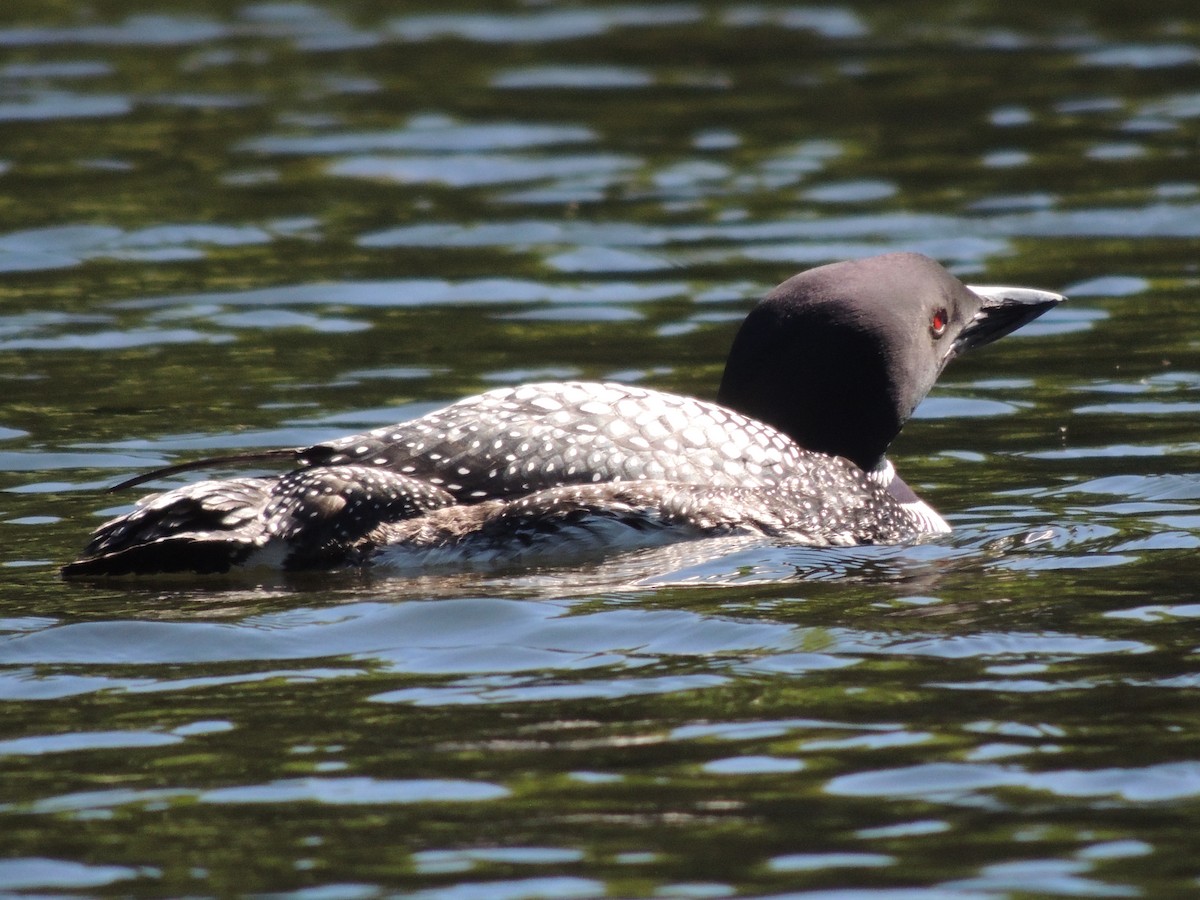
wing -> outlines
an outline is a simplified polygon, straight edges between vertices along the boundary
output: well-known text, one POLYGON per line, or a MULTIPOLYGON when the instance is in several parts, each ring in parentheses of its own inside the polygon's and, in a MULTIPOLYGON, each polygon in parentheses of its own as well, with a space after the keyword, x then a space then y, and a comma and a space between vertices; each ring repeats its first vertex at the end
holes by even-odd
POLYGON ((352 464, 384 467, 438 486, 466 504, 568 484, 653 480, 727 488, 777 487, 786 480, 830 465, 830 458, 805 451, 777 430, 717 405, 692 398, 617 384, 570 382, 527 385, 474 396, 417 419, 307 448, 296 455, 300 462, 315 466, 352 464))

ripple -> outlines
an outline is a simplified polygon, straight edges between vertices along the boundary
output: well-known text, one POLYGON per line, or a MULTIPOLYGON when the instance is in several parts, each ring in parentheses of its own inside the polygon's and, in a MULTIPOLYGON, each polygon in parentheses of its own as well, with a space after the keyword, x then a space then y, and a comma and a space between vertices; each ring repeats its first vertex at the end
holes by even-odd
POLYGON ((894 184, 888 182, 867 180, 858 180, 817 186, 804 192, 806 198, 820 203, 847 204, 873 202, 889 198, 895 195, 898 190, 894 184))
POLYGON ((47 858, 27 857, 0 860, 0 882, 7 891, 18 891, 44 889, 77 889, 103 886, 140 877, 147 873, 140 870, 122 866, 102 865, 90 865, 69 861, 47 858))
POLYGON ((1073 410, 1076 414, 1085 415, 1091 414, 1104 415, 1149 416, 1157 415, 1178 416, 1186 416, 1200 413, 1200 401, 1141 401, 1137 402, 1117 402, 1079 406, 1073 410))
MULTIPOLYGON (((407 366, 390 366, 382 368, 350 370, 341 375, 337 380, 415 380, 432 378, 447 373, 447 369, 439 367, 407 366)), ((561 376, 556 376, 557 380, 565 380, 569 375, 565 374, 561 376)), ((577 374, 576 370, 569 370, 569 374, 577 374)))
POLYGON ((201 258, 205 247, 239 247, 269 243, 274 238, 269 232, 255 226, 236 226, 205 224, 164 224, 129 231, 109 226, 65 225, 19 231, 0 236, 0 271, 31 271, 70 267, 89 260, 105 258, 138 260, 148 262, 166 262, 201 258))
POLYGON ((250 617, 239 623, 115 621, 61 624, 34 631, 0 635, 0 663, 119 663, 130 665, 216 661, 322 658, 347 655, 386 663, 398 671, 437 673, 478 671, 512 672, 530 669, 584 669, 682 654, 789 647, 792 628, 768 623, 744 623, 675 611, 649 612, 619 609, 585 615, 572 615, 560 604, 506 600, 461 599, 392 604, 356 603, 330 610, 312 609, 250 617))
POLYGON ((503 315, 502 319, 520 321, 577 322, 631 322, 644 320, 644 316, 636 311, 609 307, 593 306, 557 306, 550 308, 533 310, 503 315))
POLYGON ((1161 550, 1183 550, 1200 548, 1200 536, 1182 531, 1164 531, 1147 537, 1130 540, 1119 544, 1113 547, 1113 553, 1132 553, 1161 550))
POLYGON ((1024 337, 1039 337, 1077 333, 1090 330, 1098 323, 1108 319, 1110 314, 1103 310, 1077 306, 1065 309, 1061 306, 1053 309, 1035 321, 1024 327, 1015 335, 1010 335, 1008 339, 1024 337))
MULTIPOLYGON (((1025 694, 1046 693, 1062 694, 1066 692, 1088 690, 1099 686, 1100 681, 1078 680, 1058 680, 1009 678, 1011 679, 984 679, 960 682, 938 682, 931 685, 946 690, 1025 694)), ((988 744, 974 750, 969 758, 976 759, 996 758, 1029 752, 1029 748, 1004 744, 988 744)))
POLYGON ((673 740, 717 740, 738 741, 770 739, 786 736, 796 731, 823 730, 876 732, 891 732, 901 727, 893 723, 855 723, 798 718, 773 720, 761 719, 747 721, 704 723, 677 727, 669 734, 673 740))
POLYGON ((987 197, 971 202, 967 209, 983 212, 1012 212, 1054 208, 1060 203, 1060 198, 1057 194, 1043 193, 1026 193, 1024 194, 1009 194, 991 197, 987 197))
POLYGON ((104 731, 100 732, 81 732, 0 740, 0 756, 24 756, 52 754, 90 750, 105 750, 131 748, 158 747, 180 743, 184 739, 177 735, 146 731, 104 731))
POLYGON ((1134 159, 1145 155, 1147 149, 1141 145, 1130 143, 1104 143, 1095 145, 1087 150, 1085 154, 1087 158, 1100 161, 1116 161, 1134 159))
POLYGON ((1140 457, 1155 458, 1182 453, 1193 453, 1200 449, 1200 444, 1113 444, 1097 447, 1088 447, 1076 446, 1051 450, 1022 452, 1018 455, 1031 459, 1062 460, 1106 459, 1136 458, 1140 457))
POLYGON ((502 71, 493 76, 491 82, 493 87, 509 89, 546 89, 601 90, 640 88, 652 85, 655 81, 655 77, 646 70, 627 67, 592 65, 576 65, 572 66, 540 66, 502 71))
POLYGON ((145 104, 186 109, 215 110, 238 109, 261 105, 266 102, 265 98, 257 94, 211 93, 206 94, 186 92, 145 95, 140 101, 145 104))
POLYGON ((328 10, 301 2, 262 2, 249 4, 239 9, 239 17, 251 23, 253 33, 275 39, 282 38, 291 39, 301 50, 330 51, 355 50, 378 45, 382 41, 377 33, 358 30, 328 10))
MULTIPOLYGON (((460 706, 467 705, 574 701, 591 699, 607 700, 691 691, 718 687, 728 682, 728 678, 712 675, 681 675, 657 678, 590 679, 585 682, 565 684, 512 684, 496 686, 477 684, 439 688, 407 688, 375 695, 367 699, 378 702, 407 704, 420 707, 460 706)), ((532 664, 534 654, 528 651, 513 657, 520 669, 537 668, 532 664)), ((556 667, 563 662, 561 655, 547 652, 540 661, 547 667, 556 667)), ((504 648, 493 652, 493 666, 503 658, 504 648)), ((470 668, 464 653, 455 670, 470 668)), ((600 658, 593 661, 598 665, 615 661, 600 658)))
POLYGON ((525 846, 521 847, 486 847, 458 850, 423 850, 412 854, 412 862, 419 873, 443 873, 469 871, 478 862, 512 865, 548 865, 577 862, 583 859, 582 851, 566 848, 525 846))
POLYGON ((372 884, 354 883, 344 881, 285 891, 271 893, 272 898, 292 900, 374 900, 381 895, 378 886, 372 884))
POLYGON ((1163 605, 1149 605, 1128 609, 1107 611, 1103 616, 1107 618, 1136 620, 1148 623, 1170 621, 1178 619, 1185 620, 1200 618, 1200 603, 1195 604, 1163 605))
POLYGON ((1095 478, 1074 486, 1070 490, 1074 492, 1093 494, 1107 494, 1116 496, 1137 498, 1145 501, 1200 500, 1200 476, 1187 474, 1169 475, 1150 475, 1129 474, 1095 478))
POLYGON ((1028 404, 1004 402, 990 399, 938 395, 926 398, 912 414, 915 419, 937 420, 963 418, 983 418, 1010 415, 1028 408, 1028 404))
POLYGON ((603 247, 586 247, 548 257, 545 261, 550 268, 561 272, 578 273, 604 272, 625 273, 656 271, 670 267, 670 263, 665 260, 649 256, 603 247))
POLYGON ((199 793, 196 800, 203 803, 230 804, 262 804, 308 802, 335 805, 434 803, 454 803, 488 801, 507 797, 510 792, 502 786, 482 782, 448 779, 387 780, 366 777, 334 778, 311 778, 279 780, 264 784, 213 789, 199 793))
POLYGON ((133 109, 133 103, 129 97, 122 95, 78 94, 59 91, 44 91, 30 94, 25 99, 0 103, 0 121, 14 122, 27 121, 48 121, 83 118, 104 118, 128 115, 133 109))
MULTIPOLYGON (((881 240, 858 243, 839 242, 833 243, 819 239, 814 243, 799 243, 795 240, 779 245, 735 246, 730 249, 708 254, 708 261, 716 262, 736 258, 758 261, 788 263, 807 267, 843 259, 861 258, 886 252, 903 251, 923 253, 952 263, 978 265, 987 257, 1005 253, 1008 247, 1002 242, 970 237, 934 237, 922 239, 881 240)), ((1022 330, 1028 335, 1031 325, 1022 330)))
POLYGON ((686 24, 701 20, 704 14, 698 7, 680 4, 614 6, 603 9, 551 10, 530 13, 492 14, 415 15, 394 20, 389 25, 390 32, 406 41, 426 41, 452 37, 482 43, 536 43, 571 40, 598 35, 620 28, 647 27, 686 24))
POLYGON ((65 60, 38 62, 10 63, 0 67, 0 78, 37 80, 52 79, 85 79, 101 77, 113 74, 114 66, 102 60, 65 60))
POLYGON ((367 330, 373 326, 370 322, 337 317, 324 317, 283 310, 262 309, 247 312, 219 314, 208 317, 212 322, 223 327, 238 329, 304 329, 322 333, 349 333, 367 330))
MULTIPOLYGON (((125 677, 110 675, 82 675, 48 672, 32 667, 10 667, 0 671, 0 700, 27 702, 53 700, 104 692, 126 692, 130 694, 146 694, 167 693, 242 684, 249 684, 275 681, 288 684, 311 683, 362 674, 359 669, 296 669, 272 670, 231 675, 216 675, 173 678, 125 677)), ((169 734, 185 735, 184 727, 172 729, 169 734)))
POLYGON ((845 738, 827 739, 811 739, 803 741, 799 748, 801 752, 825 752, 835 750, 889 750, 899 747, 914 746, 935 740, 934 734, 923 732, 911 732, 899 729, 894 731, 877 731, 845 738))
POLYGON ((439 887, 415 891, 404 895, 411 900, 543 900, 584 900, 588 898, 602 898, 608 896, 609 892, 604 882, 598 880, 569 876, 548 876, 542 877, 498 881, 494 880, 439 887))
POLYGON ((844 796, 919 797, 932 802, 953 800, 981 791, 1002 788, 1022 788, 1050 793, 1060 797, 1119 797, 1130 802, 1159 802, 1200 796, 1200 763, 1189 761, 1140 767, 1030 772, 1020 767, 973 763, 934 763, 834 777, 826 786, 827 792, 844 796))
MULTIPOLYGON (((824 216, 817 220, 760 221, 691 225, 646 225, 638 222, 569 220, 563 222, 529 219, 475 223, 426 223, 396 227, 363 235, 359 245, 377 248, 400 246, 429 247, 535 247, 540 246, 671 247, 704 246, 704 260, 716 261, 739 258, 806 263, 826 262, 832 259, 860 257, 897 249, 915 250, 947 260, 975 263, 1008 250, 1007 242, 994 238, 963 236, 963 221, 953 217, 900 212, 869 215, 824 216)), ((1069 315, 1104 318, 1104 311, 1074 310, 1069 315)))
POLYGON ((985 167, 992 168, 1015 168, 1029 164, 1032 158, 1029 152, 1013 149, 999 150, 989 152, 983 156, 982 162, 985 167))
POLYGON ((1135 276, 1108 275, 1073 284, 1064 288, 1062 292, 1071 297, 1098 296, 1103 297, 1120 297, 1129 296, 1148 291, 1152 285, 1147 279, 1135 276))
POLYGON ((1112 95, 1074 97, 1057 102, 1054 106, 1055 111, 1070 116, 1112 113, 1121 111, 1126 104, 1122 97, 1112 95))
POLYGON ((1171 95, 1163 99, 1142 104, 1139 111, 1142 116, 1151 117, 1161 117, 1169 119, 1192 119, 1200 117, 1200 93, 1187 93, 1171 95))
POLYGON ((14 47, 68 45, 89 45, 118 47, 139 46, 179 46, 209 42, 229 36, 231 30, 226 26, 206 19, 165 15, 132 15, 119 24, 54 27, 20 27, 0 29, 0 46, 14 47))
POLYGON ((893 865, 897 861, 895 857, 882 854, 845 852, 841 853, 820 853, 788 854, 772 858, 768 864, 772 870, 783 872, 819 871, 832 868, 869 868, 893 865))
POLYGON ((994 108, 989 116, 989 122, 996 127, 1007 128, 1028 125, 1034 122, 1034 114, 1026 107, 1013 105, 994 108))
POLYGON ((864 37, 871 32, 867 25, 853 10, 831 6, 825 7, 813 6, 779 9, 759 4, 746 3, 740 4, 722 13, 722 18, 725 24, 735 27, 752 27, 773 26, 793 30, 811 31, 823 37, 831 39, 847 39, 864 37))
POLYGON ((996 216, 982 222, 985 233, 997 233, 1015 237, 1109 237, 1129 240, 1138 238, 1169 237, 1187 238, 1200 236, 1200 205, 1156 203, 1140 207, 1124 208, 1113 207, 1067 210, 1040 210, 1028 213, 996 216))
POLYGON ((767 774, 786 774, 800 771, 805 767, 802 760, 765 756, 737 756, 710 761, 702 766, 703 771, 713 774, 733 776, 767 774))
POLYGON ((1147 855, 1153 852, 1153 847, 1144 841, 1129 839, 1131 840, 1115 840, 1094 844, 1078 852, 1077 857, 1084 859, 1095 859, 1100 860, 1129 858, 1147 855))
POLYGON ((1200 377, 1199 373, 1178 371, 1139 378, 1135 381, 1096 379, 1075 388, 1078 392, 1125 395, 1158 395, 1184 392, 1189 393, 1194 392, 1200 384, 1200 377))
POLYGON ((947 659, 982 658, 1015 655, 1087 656, 1101 654, 1145 653, 1154 650, 1153 646, 1139 641, 1109 639, 1097 637, 1047 633, 1004 632, 969 635, 940 635, 917 639, 902 639, 879 649, 890 655, 926 656, 947 659))
MULTIPOLYGON (((446 117, 428 115, 411 118, 405 127, 387 131, 366 132, 340 131, 336 133, 304 136, 267 136, 243 142, 236 148, 241 151, 275 155, 341 155, 383 151, 444 151, 455 154, 472 152, 510 150, 594 142, 596 136, 591 129, 582 126, 504 123, 465 124, 446 117)), ((458 159, 458 155, 450 157, 451 162, 458 159)))
POLYGON ((369 247, 513 247, 547 245, 573 245, 579 247, 596 247, 611 250, 613 246, 651 246, 667 243, 670 232, 633 223, 568 221, 519 220, 478 224, 424 224, 396 227, 364 235, 358 239, 359 245, 369 247))
POLYGON ((78 333, 61 334, 51 337, 34 337, 0 339, 0 350, 62 351, 66 350, 105 351, 177 344, 202 343, 218 344, 230 342, 233 338, 229 335, 205 333, 190 329, 135 328, 123 330, 109 330, 78 333))
POLYGON ((909 822, 904 822, 893 825, 862 829, 856 832, 856 836, 865 839, 888 839, 913 836, 919 836, 943 833, 951 829, 950 823, 940 820, 920 820, 909 822))
POLYGON ((605 174, 611 176, 634 168, 637 164, 634 160, 614 155, 557 155, 550 157, 460 153, 446 156, 352 156, 331 164, 326 171, 332 176, 362 178, 407 183, 441 184, 453 187, 477 187, 568 178, 575 176, 605 174))
POLYGON ((1200 61, 1200 49, 1192 45, 1176 44, 1125 44, 1100 48, 1081 55, 1080 60, 1085 65, 1110 68, 1121 67, 1143 69, 1164 68, 1193 65, 1200 61))
POLYGON ((257 306, 327 305, 334 306, 401 308, 444 306, 470 306, 484 304, 520 304, 561 303, 567 305, 641 303, 688 295, 689 287, 686 283, 654 281, 642 284, 629 282, 559 283, 496 278, 453 281, 438 279, 405 279, 389 281, 340 281, 324 284, 298 284, 231 292, 216 292, 139 298, 110 304, 116 309, 155 309, 174 310, 181 307, 206 307, 192 312, 199 317, 211 316, 210 304, 257 306))
POLYGON ((1098 897, 1115 897, 1138 896, 1143 892, 1134 888, 1109 884, 1092 879, 1080 877, 1080 873, 1089 871, 1091 867, 1087 862, 1051 859, 1031 859, 1018 862, 996 864, 983 867, 980 876, 946 882, 944 888, 983 891, 992 896, 997 890, 1006 893, 1098 897))

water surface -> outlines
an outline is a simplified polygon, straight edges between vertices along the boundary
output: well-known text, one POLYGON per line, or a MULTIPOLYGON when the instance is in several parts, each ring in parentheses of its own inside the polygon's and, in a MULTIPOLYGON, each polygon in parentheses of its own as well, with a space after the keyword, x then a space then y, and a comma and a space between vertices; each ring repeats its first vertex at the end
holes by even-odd
POLYGON ((1189 4, 1092 3, 742 4, 214 3, 140 2, 55 5, 11 2, 0 15, 0 505, 0 891, 29 895, 377 897, 1190 896, 1200 879, 1200 724, 1195 711, 1200 528, 1200 180, 1200 27, 1189 4), (223 582, 63 583, 55 574, 98 522, 132 502, 102 489, 137 470, 209 453, 306 444, 418 415, 468 393, 536 378, 610 379, 712 397, 734 327, 761 292, 809 265, 892 250, 928 252, 968 281, 1063 289, 1073 301, 948 372, 893 449, 898 469, 956 526, 952 535, 911 546, 830 551, 738 541, 654 550, 575 570, 294 576, 223 582))

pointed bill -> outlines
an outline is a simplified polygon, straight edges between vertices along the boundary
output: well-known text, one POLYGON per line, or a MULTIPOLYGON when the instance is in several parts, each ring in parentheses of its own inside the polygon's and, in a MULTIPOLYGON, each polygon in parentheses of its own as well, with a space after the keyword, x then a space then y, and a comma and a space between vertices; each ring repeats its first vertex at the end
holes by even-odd
POLYGON ((967 285, 968 289, 980 298, 981 305, 973 318, 954 340, 952 352, 955 356, 967 351, 992 342, 1022 327, 1066 299, 1063 295, 1053 292, 1021 287, 967 285))

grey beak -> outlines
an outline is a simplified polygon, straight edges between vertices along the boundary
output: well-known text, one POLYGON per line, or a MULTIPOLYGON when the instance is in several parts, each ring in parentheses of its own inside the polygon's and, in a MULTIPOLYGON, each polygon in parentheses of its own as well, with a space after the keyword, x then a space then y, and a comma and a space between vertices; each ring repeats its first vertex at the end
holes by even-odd
POLYGON ((1022 327, 1066 299, 1063 295, 1047 291, 1020 287, 967 285, 968 289, 980 298, 981 305, 973 318, 953 341, 952 354, 956 356, 971 349, 988 344, 1022 327))

